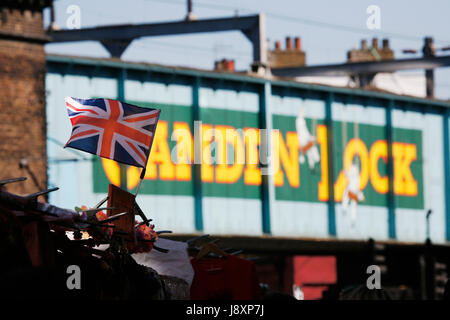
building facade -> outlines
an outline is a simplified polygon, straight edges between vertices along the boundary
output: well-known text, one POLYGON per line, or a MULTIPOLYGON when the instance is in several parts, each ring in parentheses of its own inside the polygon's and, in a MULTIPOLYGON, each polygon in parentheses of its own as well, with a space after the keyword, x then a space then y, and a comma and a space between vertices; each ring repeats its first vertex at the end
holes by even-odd
POLYGON ((114 60, 52 56, 47 56, 47 72, 46 76, 49 173, 49 185, 62 188, 51 195, 50 201, 56 205, 67 207, 84 205, 91 206, 106 195, 108 183, 125 186, 133 193, 138 183, 140 171, 133 167, 126 168, 126 181, 120 181, 120 168, 116 163, 73 150, 61 148, 70 135, 71 128, 64 102, 64 96, 83 98, 103 97, 122 100, 142 106, 156 107, 162 110, 145 177, 137 199, 146 213, 160 229, 168 229, 181 234, 206 233, 220 235, 271 236, 275 237, 362 240, 370 238, 381 241, 422 242, 429 236, 433 242, 443 244, 450 240, 449 190, 448 103, 369 91, 304 84, 292 81, 270 80, 253 76, 122 62, 114 60), (194 150, 202 150, 203 164, 194 164, 194 150), (262 149, 275 150, 271 161, 265 161, 262 149), (261 129, 275 130, 270 137, 258 134, 261 129), (202 142, 200 149, 194 149, 194 141, 202 142), (430 209, 431 213, 427 221, 426 214, 430 209))

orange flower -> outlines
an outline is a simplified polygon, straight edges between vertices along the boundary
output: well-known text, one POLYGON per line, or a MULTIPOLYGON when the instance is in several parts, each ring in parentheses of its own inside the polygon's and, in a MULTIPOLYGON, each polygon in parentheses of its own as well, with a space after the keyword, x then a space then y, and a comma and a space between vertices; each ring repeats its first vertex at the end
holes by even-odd
MULTIPOLYGON (((153 248, 153 243, 155 242, 149 242, 152 241, 156 241, 158 238, 158 236, 154 230, 154 225, 150 225, 148 226, 144 224, 140 225, 136 228, 136 238, 138 241, 137 245, 132 245, 131 247, 131 251, 134 252, 148 252, 152 250, 153 248)), ((138 224, 137 220, 135 223, 138 224)))
POLYGON ((96 213, 96 217, 98 221, 100 221, 104 220, 108 218, 108 215, 102 211, 100 211, 96 213))

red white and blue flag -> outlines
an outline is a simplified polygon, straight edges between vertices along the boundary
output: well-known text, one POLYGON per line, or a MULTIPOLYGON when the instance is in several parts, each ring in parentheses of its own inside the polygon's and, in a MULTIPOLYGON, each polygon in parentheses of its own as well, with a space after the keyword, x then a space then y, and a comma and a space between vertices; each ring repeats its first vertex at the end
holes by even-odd
POLYGON ((71 137, 64 147, 69 147, 84 151, 122 163, 145 168, 150 151, 160 113, 159 109, 144 108, 118 101, 109 99, 81 99, 66 97, 65 99, 69 117, 73 127, 71 137))

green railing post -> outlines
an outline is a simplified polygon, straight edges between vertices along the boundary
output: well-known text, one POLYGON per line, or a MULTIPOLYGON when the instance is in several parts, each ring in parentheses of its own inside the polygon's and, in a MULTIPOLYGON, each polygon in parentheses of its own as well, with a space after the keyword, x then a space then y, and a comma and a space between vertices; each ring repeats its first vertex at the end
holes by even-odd
MULTIPOLYGON (((272 130, 272 116, 270 107, 271 87, 271 82, 265 82, 259 95, 259 128, 267 130, 268 135, 260 136, 262 138, 264 137, 268 139, 266 142, 268 155, 270 158, 272 143, 271 144, 272 130)), ((262 181, 261 186, 261 203, 262 225, 262 230, 264 234, 271 234, 271 223, 270 219, 271 211, 271 205, 273 202, 275 197, 274 192, 273 175, 269 174, 262 174, 261 177, 262 181)), ((262 164, 260 169, 266 169, 270 172, 270 163, 266 164, 262 164)), ((274 159, 268 158, 271 162, 274 159)))
POLYGON ((328 92, 326 97, 325 110, 325 122, 327 130, 327 143, 328 165, 328 232, 330 236, 337 236, 336 227, 335 207, 334 184, 334 161, 333 132, 332 105, 334 98, 333 92, 328 92))
POLYGON ((448 108, 446 108, 443 113, 443 126, 444 160, 445 187, 445 204, 446 208, 445 210, 446 232, 446 240, 450 242, 450 157, 449 120, 449 113, 450 113, 448 108))
POLYGON ((394 179, 393 149, 392 147, 393 143, 393 139, 392 114, 394 106, 394 102, 391 98, 388 103, 386 110, 386 131, 387 153, 387 165, 388 187, 387 201, 388 207, 388 235, 390 239, 396 239, 396 231, 395 208, 394 179))
POLYGON ((202 196, 201 163, 198 163, 198 159, 202 159, 201 140, 201 126, 195 126, 195 121, 201 121, 200 107, 199 102, 199 98, 200 78, 195 76, 194 81, 192 88, 192 117, 194 129, 194 162, 192 166, 193 170, 193 179, 194 201, 195 225, 195 229, 198 231, 203 231, 203 217, 202 196))

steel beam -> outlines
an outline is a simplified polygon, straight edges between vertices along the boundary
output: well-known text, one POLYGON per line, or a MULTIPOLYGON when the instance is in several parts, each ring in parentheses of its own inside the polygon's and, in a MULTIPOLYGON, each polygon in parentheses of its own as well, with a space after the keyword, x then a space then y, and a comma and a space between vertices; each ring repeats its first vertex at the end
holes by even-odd
POLYGON ((80 29, 64 30, 51 31, 47 33, 51 37, 53 42, 62 42, 85 41, 91 40, 96 41, 124 39, 133 39, 150 36, 161 36, 196 33, 213 32, 237 30, 243 31, 247 31, 253 28, 258 22, 258 15, 232 18, 208 19, 189 21, 167 22, 163 23, 139 24, 141 25, 130 24, 114 25, 80 29))
POLYGON ((263 14, 249 16, 213 19, 191 20, 186 20, 174 22, 169 22, 145 24, 136 25, 132 24, 114 25, 80 29, 66 30, 51 30, 47 33, 52 42, 97 41, 110 44, 111 42, 120 41, 122 45, 120 50, 109 50, 109 45, 105 47, 111 52, 111 56, 119 57, 125 49, 123 45, 135 39, 143 37, 161 36, 214 32, 233 31, 241 31, 253 43, 253 52, 254 62, 267 65, 267 48, 265 30, 265 18, 263 14))
POLYGON ((255 26, 250 29, 245 30, 241 30, 248 39, 253 45, 253 66, 252 64, 253 71, 257 72, 262 66, 264 70, 268 65, 268 51, 266 38, 265 23, 265 15, 260 13, 257 17, 257 21, 255 26))
POLYGON ((441 56, 439 57, 416 58, 412 59, 402 59, 382 61, 349 63, 330 65, 324 65, 305 67, 301 67, 281 68, 271 69, 271 73, 276 76, 289 77, 312 76, 341 76, 378 73, 383 72, 393 72, 402 70, 427 69, 450 66, 450 56, 441 56))

